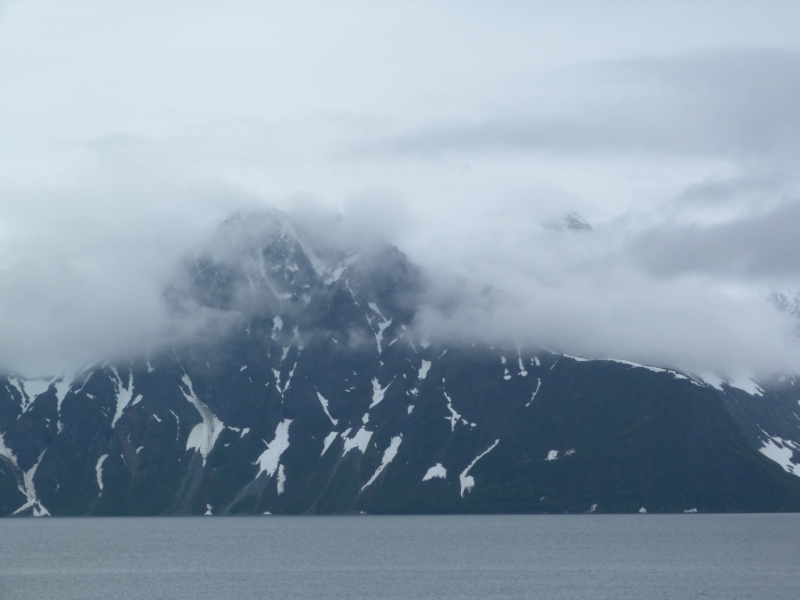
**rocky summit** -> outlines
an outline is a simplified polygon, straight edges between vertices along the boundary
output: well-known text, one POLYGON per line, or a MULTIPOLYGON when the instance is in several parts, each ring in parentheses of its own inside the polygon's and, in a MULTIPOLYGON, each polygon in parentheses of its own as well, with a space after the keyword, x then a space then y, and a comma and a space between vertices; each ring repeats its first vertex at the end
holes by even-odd
POLYGON ((323 247, 278 212, 264 216, 235 216, 226 222, 206 251, 186 262, 163 298, 186 332, 176 342, 125 360, 100 360, 71 377, 31 379, 9 372, 0 377, 0 515, 96 515, 386 513, 566 513, 800 511, 800 389, 792 375, 773 382, 734 382, 617 360, 590 360, 535 348, 427 340, 412 324, 425 281, 397 248, 381 247, 362 252, 323 247))

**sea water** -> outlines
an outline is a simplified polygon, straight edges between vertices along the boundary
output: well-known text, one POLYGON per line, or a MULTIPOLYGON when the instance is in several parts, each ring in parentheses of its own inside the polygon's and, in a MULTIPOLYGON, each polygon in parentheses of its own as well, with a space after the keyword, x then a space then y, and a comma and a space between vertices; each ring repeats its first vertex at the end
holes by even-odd
POLYGON ((8 519, 0 521, 0 599, 148 599, 478 599, 533 598, 558 599, 708 599, 759 598, 795 600, 800 597, 800 515, 689 515, 433 516, 80 518, 8 519))

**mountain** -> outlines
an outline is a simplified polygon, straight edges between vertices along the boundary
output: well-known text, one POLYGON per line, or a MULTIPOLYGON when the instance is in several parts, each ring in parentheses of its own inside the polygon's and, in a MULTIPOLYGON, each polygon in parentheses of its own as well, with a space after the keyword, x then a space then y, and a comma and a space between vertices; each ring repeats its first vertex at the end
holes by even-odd
POLYGON ((102 515, 318 513, 493 513, 797 511, 800 505, 800 421, 794 376, 770 383, 724 381, 618 360, 590 360, 535 348, 428 342, 412 326, 425 278, 396 247, 346 250, 346 244, 323 244, 278 212, 260 216, 235 216, 225 222, 205 252, 187 262, 163 296, 184 333, 175 344, 126 360, 97 361, 72 377, 34 380, 10 372, 0 377, 0 515, 102 515))

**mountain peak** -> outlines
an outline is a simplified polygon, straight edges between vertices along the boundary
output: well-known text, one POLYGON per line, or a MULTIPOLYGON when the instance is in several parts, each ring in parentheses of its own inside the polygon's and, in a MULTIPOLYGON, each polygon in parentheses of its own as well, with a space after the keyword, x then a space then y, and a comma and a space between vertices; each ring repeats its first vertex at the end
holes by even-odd
POLYGON ((592 231, 593 229, 589 223, 576 211, 571 211, 562 218, 565 228, 572 231, 592 231))
POLYGON ((545 225, 545 227, 558 231, 562 231, 566 230, 578 232, 584 232, 593 231, 592 227, 578 212, 573 210, 567 213, 561 217, 545 225))

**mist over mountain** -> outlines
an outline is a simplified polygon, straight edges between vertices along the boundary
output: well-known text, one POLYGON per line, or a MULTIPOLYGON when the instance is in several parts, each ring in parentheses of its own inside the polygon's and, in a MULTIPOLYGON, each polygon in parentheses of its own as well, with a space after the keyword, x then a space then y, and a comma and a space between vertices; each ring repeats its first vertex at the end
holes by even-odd
POLYGON ((574 211, 558 220, 500 216, 444 230, 446 234, 435 237, 412 211, 388 211, 361 200, 342 213, 305 201, 288 210, 245 208, 214 227, 205 225, 163 253, 144 247, 109 255, 90 254, 70 258, 60 273, 42 272, 45 262, 27 267, 42 276, 20 284, 5 297, 8 318, 3 321, 8 341, 2 356, 4 367, 33 376, 71 372, 90 360, 134 356, 204 337, 214 338, 259 311, 272 310, 275 295, 298 294, 301 299, 313 291, 270 289, 268 295, 252 283, 263 268, 258 258, 262 242, 283 228, 319 271, 356 259, 380 273, 386 247, 394 246, 407 255, 417 274, 414 295, 405 299, 417 337, 444 342, 511 344, 541 347, 582 356, 623 359, 725 377, 773 377, 796 370, 800 349, 791 332, 798 326, 787 297, 774 295, 767 280, 746 284, 695 273, 661 275, 642 265, 639 247, 648 236, 641 232, 632 237, 619 222, 593 227, 574 211), (225 266, 229 285, 223 296, 205 297, 198 291, 203 265, 210 261, 225 266), (86 296, 90 301, 65 312, 65 302, 78 302, 86 296), (26 293, 35 295, 30 303, 8 304, 15 296, 22 302, 26 293), (30 284, 59 289, 50 296, 30 284))
MULTIPOLYGON (((612 358, 591 359, 527 343, 494 343, 476 328, 463 328, 458 336, 419 325, 418 316, 431 300, 425 273, 394 245, 365 243, 341 235, 342 219, 332 215, 327 236, 306 239, 303 222, 276 210, 255 214, 236 214, 224 221, 207 245, 183 261, 163 296, 171 331, 140 354, 92 361, 73 376, 29 378, 12 372, 0 375, 0 515, 246 514, 536 512, 688 512, 789 511, 800 510, 800 428, 794 419, 797 378, 793 373, 776 379, 704 375, 612 358)), ((457 302, 432 308, 449 319, 464 309, 457 302)), ((564 229, 563 235, 588 235, 564 229)))

